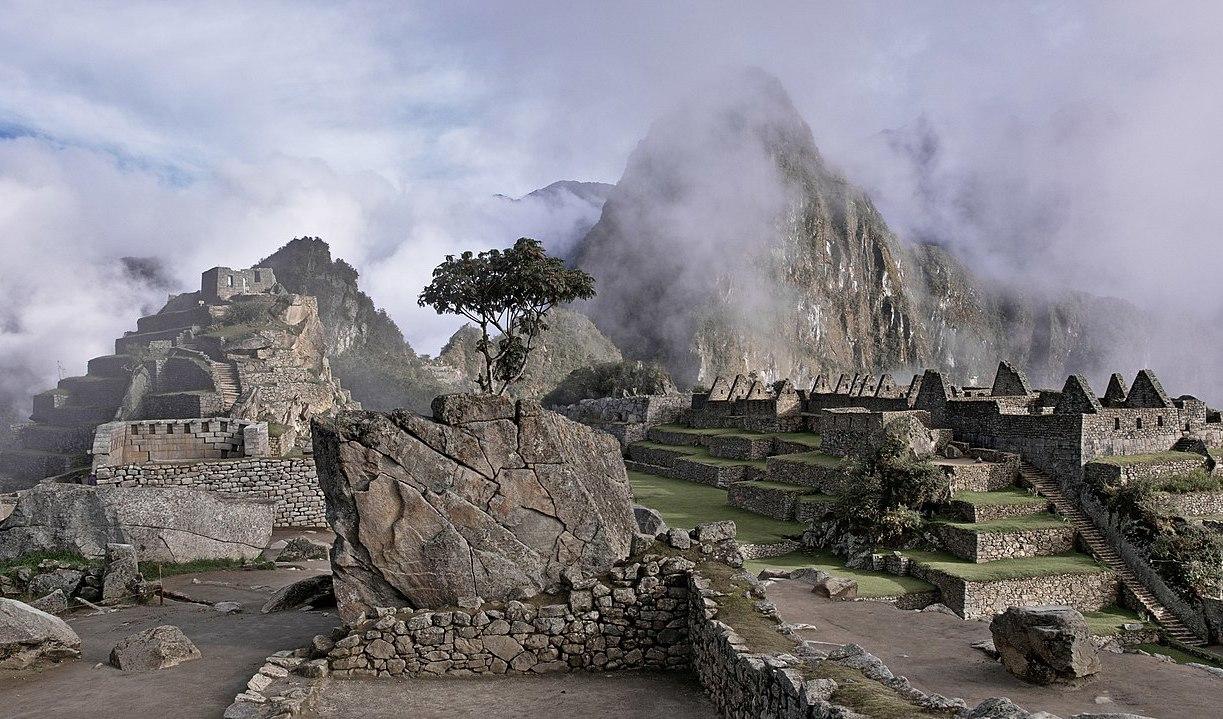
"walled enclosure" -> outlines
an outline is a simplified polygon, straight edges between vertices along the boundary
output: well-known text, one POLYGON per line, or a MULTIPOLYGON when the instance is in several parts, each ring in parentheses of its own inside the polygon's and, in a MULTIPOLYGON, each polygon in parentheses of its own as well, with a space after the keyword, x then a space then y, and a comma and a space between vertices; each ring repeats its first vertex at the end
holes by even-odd
POLYGON ((186 487, 219 492, 226 495, 265 498, 275 500, 274 526, 317 527, 326 526, 326 508, 312 458, 283 458, 271 456, 267 423, 227 418, 111 422, 98 428, 94 443, 93 478, 98 486, 143 487, 186 487))

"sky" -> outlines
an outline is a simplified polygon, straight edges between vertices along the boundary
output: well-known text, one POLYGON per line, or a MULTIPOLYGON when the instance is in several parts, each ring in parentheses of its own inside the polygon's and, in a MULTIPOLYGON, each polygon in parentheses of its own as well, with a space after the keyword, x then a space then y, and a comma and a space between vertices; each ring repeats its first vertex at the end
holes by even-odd
POLYGON ((1049 289, 1072 287, 1172 313, 1191 311, 1216 324, 1223 315, 1218 279, 1223 271, 1223 145, 1217 130, 1223 126, 1223 7, 1216 3, 1045 2, 797 3, 347 2, 42 2, 0 2, 0 393, 52 385, 61 371, 73 375, 173 292, 194 289, 201 271, 214 265, 249 266, 296 235, 320 236, 362 273, 361 286, 395 318, 416 350, 434 354, 458 324, 414 303, 432 268, 447 252, 509 245, 518 235, 556 236, 556 215, 502 201, 562 179, 615 182, 650 123, 697 85, 708 85, 731 68, 758 66, 782 80, 828 161, 869 191, 901 237, 945 242, 984 273, 1049 289), (160 269, 133 273, 120 257, 151 257, 160 269))

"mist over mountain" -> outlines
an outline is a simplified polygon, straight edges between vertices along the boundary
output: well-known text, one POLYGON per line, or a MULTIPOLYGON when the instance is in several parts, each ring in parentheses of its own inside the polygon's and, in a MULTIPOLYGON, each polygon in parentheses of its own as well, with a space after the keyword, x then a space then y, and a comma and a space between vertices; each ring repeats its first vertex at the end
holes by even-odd
POLYGON ((808 381, 819 372, 905 370, 937 366, 969 381, 988 382, 999 357, 1011 358, 1030 370, 1038 382, 1057 383, 1070 371, 1096 376, 1113 368, 1130 368, 1148 355, 1148 320, 1129 302, 1024 285, 1021 274, 1008 283, 980 273, 956 255, 954 239, 933 233, 905 240, 896 236, 867 193, 829 166, 779 80, 761 70, 733 72, 715 87, 683 99, 679 108, 657 120, 633 153, 600 218, 575 251, 576 262, 596 276, 600 294, 584 308, 628 357, 661 361, 680 384, 709 383, 716 375, 761 370, 772 376, 808 381))

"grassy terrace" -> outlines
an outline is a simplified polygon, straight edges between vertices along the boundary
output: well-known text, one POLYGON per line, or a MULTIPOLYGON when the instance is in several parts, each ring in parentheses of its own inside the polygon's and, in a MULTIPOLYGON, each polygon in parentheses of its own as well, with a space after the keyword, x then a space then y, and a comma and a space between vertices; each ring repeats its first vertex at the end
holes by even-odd
POLYGON ((789 433, 778 433, 774 435, 776 439, 791 443, 800 444, 816 449, 822 446, 822 438, 820 435, 806 432, 791 432, 789 433))
POLYGON ((827 495, 820 495, 816 489, 812 487, 762 480, 757 481, 736 482, 734 486, 741 486, 772 490, 805 495, 816 495, 825 500, 831 501, 833 498, 827 495))
POLYGON ((725 520, 735 520, 740 542, 758 544, 774 543, 801 534, 804 528, 800 523, 776 520, 730 506, 726 503, 727 495, 725 489, 637 472, 628 472, 635 501, 658 511, 669 525, 689 529, 701 523, 725 520))
POLYGON ((976 506, 1043 506, 1049 503, 1047 499, 1032 494, 1020 488, 1016 488, 985 492, 976 492, 964 491, 955 493, 951 500, 964 502, 976 506))
POLYGON ((1109 571, 1087 555, 1069 554, 1030 558, 1004 559, 979 564, 960 559, 948 554, 925 551, 907 550, 903 553, 927 568, 967 581, 991 581, 1071 574, 1094 574, 1109 571))
POLYGON ((808 550, 775 557, 745 562, 745 567, 755 575, 765 568, 787 570, 809 567, 823 570, 834 576, 856 580, 859 588, 858 596, 870 598, 893 597, 922 592, 935 591, 933 586, 919 579, 908 576, 897 576, 882 572, 846 568, 841 560, 831 553, 817 550, 808 550))
POLYGON ((949 520, 935 520, 939 524, 943 524, 967 531, 980 534, 1014 532, 1044 529, 1062 528, 1068 525, 1063 518, 1047 513, 1042 513, 1017 517, 1000 519, 977 523, 949 520))
POLYGON ((843 458, 825 454, 817 451, 809 452, 786 454, 777 456, 778 459, 788 462, 795 462, 831 468, 839 466, 842 462, 843 458))
POLYGON ((672 445, 659 443, 651 441, 640 441, 633 444, 644 448, 669 451, 679 454, 692 455, 707 453, 704 447, 684 445, 672 445))
POLYGON ((1084 612, 1083 615, 1086 620, 1093 635, 1104 636, 1111 636, 1119 633, 1123 625, 1127 623, 1144 623, 1134 611, 1116 606, 1111 606, 1102 610, 1093 612, 1084 612))
POLYGON ((1095 458, 1091 462, 1120 466, 1147 465, 1156 465, 1176 461, 1192 460, 1203 461, 1203 457, 1197 454, 1182 452, 1169 451, 1159 453, 1111 456, 1103 456, 1095 458))
POLYGON ((702 449, 696 453, 690 454, 682 459, 684 459, 711 466, 753 466, 764 472, 767 466, 765 460, 748 460, 717 457, 710 455, 707 450, 702 449))
POLYGON ((735 432, 736 430, 721 428, 693 428, 677 424, 664 424, 655 426, 657 429, 669 432, 688 434, 703 436, 711 436, 725 434, 735 432))

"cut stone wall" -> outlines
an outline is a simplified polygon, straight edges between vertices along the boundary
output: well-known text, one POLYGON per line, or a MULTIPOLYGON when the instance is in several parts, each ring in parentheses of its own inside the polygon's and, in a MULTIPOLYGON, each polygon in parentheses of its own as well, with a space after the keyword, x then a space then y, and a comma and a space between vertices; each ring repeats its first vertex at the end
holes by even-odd
POLYGON ((269 498, 275 501, 274 525, 284 527, 327 527, 325 503, 312 459, 245 458, 240 459, 174 463, 150 463, 98 468, 96 476, 98 486, 145 487, 185 487, 213 491, 232 496, 269 498))
POLYGON ((767 459, 767 480, 796 485, 812 487, 825 494, 834 495, 841 494, 844 488, 845 479, 838 466, 826 466, 797 460, 781 455, 767 459))
POLYGON ((1170 514, 1183 517, 1199 517, 1223 515, 1223 492, 1191 492, 1181 493, 1159 492, 1159 500, 1170 514))
POLYGON ((1151 481, 1157 479, 1185 475, 1204 467, 1204 459, 1196 454, 1182 459, 1169 459, 1154 463, 1143 462, 1126 464, 1121 464, 1104 461, 1095 461, 1087 463, 1083 469, 1084 482, 1089 485, 1121 487, 1133 482, 1151 481))
POLYGON ((727 503, 732 506, 765 516, 784 521, 795 520, 803 490, 787 486, 776 487, 752 482, 740 482, 729 485, 727 503))
POLYGON ((915 562, 908 567, 911 575, 935 585, 939 590, 945 604, 964 619, 981 619, 993 616, 1012 606, 1027 606, 1047 604, 1065 604, 1081 611, 1096 611, 1117 602, 1119 583, 1114 573, 1106 571, 1092 574, 1065 574, 985 582, 964 580, 923 566, 915 562))
POLYGON ((568 418, 614 435, 624 449, 632 443, 646 439, 648 429, 655 425, 676 422, 682 414, 692 406, 692 394, 650 395, 617 398, 613 397, 582 400, 576 404, 554 409, 568 418))
POLYGON ((268 428, 266 423, 226 418, 153 420, 113 422, 99 426, 95 434, 92 450, 94 473, 105 467, 147 462, 169 462, 191 460, 221 459, 266 454, 268 450, 268 428))
POLYGON ((1002 559, 1046 556, 1070 552, 1074 547, 1074 531, 1071 526, 1008 532, 978 532, 943 524, 937 526, 937 531, 947 550, 956 556, 976 563, 982 563, 1002 559))

